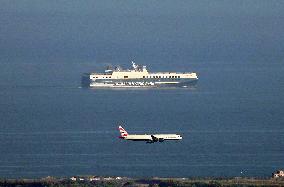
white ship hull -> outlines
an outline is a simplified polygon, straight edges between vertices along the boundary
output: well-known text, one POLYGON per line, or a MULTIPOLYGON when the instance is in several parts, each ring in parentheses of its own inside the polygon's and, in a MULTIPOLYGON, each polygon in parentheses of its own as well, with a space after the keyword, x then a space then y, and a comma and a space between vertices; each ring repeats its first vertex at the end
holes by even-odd
POLYGON ((185 87, 193 85, 197 83, 198 78, 196 73, 184 72, 186 73, 172 72, 161 72, 149 73, 145 66, 138 66, 133 63, 133 70, 123 70, 117 69, 109 71, 108 69, 105 73, 94 73, 84 74, 82 77, 82 85, 85 87, 96 87, 109 88, 107 87, 116 88, 132 88, 155 87, 185 87))
POLYGON ((85 86, 92 87, 120 87, 131 88, 150 87, 181 87, 192 86, 196 84, 197 83, 197 79, 188 79, 190 80, 172 81, 168 81, 146 82, 148 81, 143 82, 137 81, 133 81, 133 80, 128 82, 124 80, 125 81, 118 82, 120 81, 106 82, 98 82, 90 80, 90 83, 85 86))

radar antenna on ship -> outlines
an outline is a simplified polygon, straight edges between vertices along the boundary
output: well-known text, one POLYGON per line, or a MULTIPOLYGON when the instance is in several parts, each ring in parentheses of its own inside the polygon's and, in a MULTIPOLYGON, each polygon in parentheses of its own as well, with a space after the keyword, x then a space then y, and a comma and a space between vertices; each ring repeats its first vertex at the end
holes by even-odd
POLYGON ((134 61, 131 61, 133 69, 136 70, 137 70, 138 66, 138 65, 135 64, 134 61))

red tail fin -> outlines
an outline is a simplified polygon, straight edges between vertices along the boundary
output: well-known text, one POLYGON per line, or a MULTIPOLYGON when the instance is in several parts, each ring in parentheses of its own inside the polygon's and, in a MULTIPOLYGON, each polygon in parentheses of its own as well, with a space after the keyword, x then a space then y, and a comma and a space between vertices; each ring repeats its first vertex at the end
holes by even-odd
POLYGON ((121 135, 120 138, 123 138, 127 136, 128 134, 126 130, 123 130, 125 129, 121 126, 119 126, 119 130, 121 135))

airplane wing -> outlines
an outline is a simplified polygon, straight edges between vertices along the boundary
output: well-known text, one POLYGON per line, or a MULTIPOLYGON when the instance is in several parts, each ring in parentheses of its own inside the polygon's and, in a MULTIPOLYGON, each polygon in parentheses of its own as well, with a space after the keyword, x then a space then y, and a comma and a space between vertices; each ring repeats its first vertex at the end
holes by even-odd
POLYGON ((159 138, 153 135, 151 135, 152 141, 155 142, 159 142, 157 141, 162 142, 164 141, 164 138, 159 138))
POLYGON ((152 140, 153 142, 157 142, 158 140, 158 138, 153 135, 151 135, 152 140))

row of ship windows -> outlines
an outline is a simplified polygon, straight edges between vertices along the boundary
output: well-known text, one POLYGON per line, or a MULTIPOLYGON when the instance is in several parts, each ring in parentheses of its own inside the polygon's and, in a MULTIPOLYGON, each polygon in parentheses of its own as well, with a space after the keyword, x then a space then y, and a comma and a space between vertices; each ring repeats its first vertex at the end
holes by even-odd
POLYGON ((180 76, 143 76, 143 78, 180 78, 180 76))
MULTIPOLYGON (((143 78, 180 78, 180 76, 143 76, 143 78)), ((112 78, 110 77, 101 77, 104 78, 112 78)), ((128 76, 124 76, 124 78, 128 78, 128 76)), ((100 78, 98 77, 93 77, 96 78, 100 78)))
MULTIPOLYGON (((112 78, 110 77, 100 77, 103 78, 112 78)), ((100 78, 98 77, 93 77, 96 78, 100 78)))

